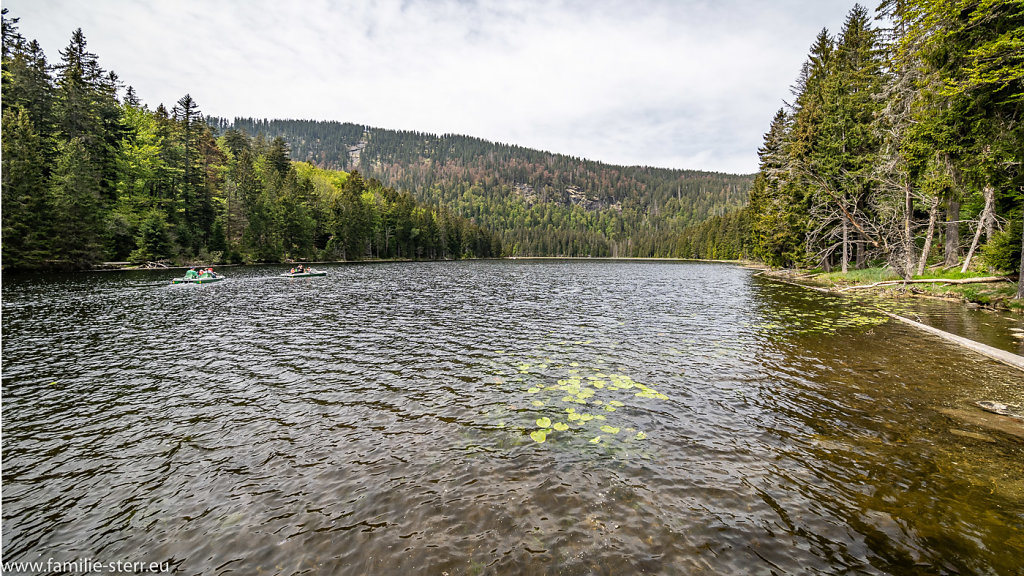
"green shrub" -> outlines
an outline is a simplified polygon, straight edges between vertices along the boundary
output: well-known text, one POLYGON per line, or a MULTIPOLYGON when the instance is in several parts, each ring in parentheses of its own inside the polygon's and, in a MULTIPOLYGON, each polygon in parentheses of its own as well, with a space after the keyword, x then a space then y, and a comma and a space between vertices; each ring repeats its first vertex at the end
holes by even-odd
POLYGON ((982 248, 982 260, 987 266, 1013 274, 1020 272, 1022 221, 1011 221, 1005 230, 994 234, 982 248))

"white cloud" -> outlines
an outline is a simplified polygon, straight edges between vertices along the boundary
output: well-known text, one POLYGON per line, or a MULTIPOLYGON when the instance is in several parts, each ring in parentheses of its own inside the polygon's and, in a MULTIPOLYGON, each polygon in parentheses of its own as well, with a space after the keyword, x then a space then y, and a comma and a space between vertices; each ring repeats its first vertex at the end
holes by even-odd
POLYGON ((610 162, 737 172, 754 172, 759 139, 784 98, 817 31, 825 25, 837 30, 852 2, 654 0, 646 2, 599 0, 584 2, 416 0, 272 2, 268 0, 133 2, 125 0, 9 0, 5 2, 27 37, 39 39, 53 62, 74 28, 81 27, 104 68, 113 69, 148 102, 170 104, 190 92, 205 113, 223 116, 331 119, 399 129, 460 133, 610 162))

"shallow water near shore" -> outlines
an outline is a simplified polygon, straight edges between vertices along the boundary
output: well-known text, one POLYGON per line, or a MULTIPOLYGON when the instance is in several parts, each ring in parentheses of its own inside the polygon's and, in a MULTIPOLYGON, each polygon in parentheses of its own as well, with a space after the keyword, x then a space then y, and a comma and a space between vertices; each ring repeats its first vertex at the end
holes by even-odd
POLYGON ((889 303, 898 313, 915 320, 951 333, 1020 355, 1024 355, 1024 316, 1003 310, 995 310, 974 306, 968 306, 961 302, 930 298, 905 298, 889 303))
POLYGON ((283 267, 224 268, 229 280, 204 286, 170 286, 171 272, 148 271, 3 277, 3 549, 5 562, 53 558, 170 562, 180 574, 579 574, 690 573, 1018 574, 1024 550, 1024 441, 963 418, 981 398, 1024 406, 1022 373, 930 337, 855 303, 772 281, 731 265, 652 262, 479 261, 324 266, 326 278, 278 279, 283 267))

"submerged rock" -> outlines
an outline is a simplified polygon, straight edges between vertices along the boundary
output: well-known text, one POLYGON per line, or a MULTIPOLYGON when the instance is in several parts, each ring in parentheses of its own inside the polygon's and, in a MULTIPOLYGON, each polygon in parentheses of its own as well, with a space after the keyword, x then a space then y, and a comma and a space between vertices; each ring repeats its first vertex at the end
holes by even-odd
POLYGON ((1024 419, 1024 415, 1021 414, 1015 411, 1015 407, 1003 403, 985 400, 975 402, 975 404, 983 410, 996 414, 1020 419, 1024 419))
POLYGON ((948 431, 954 435, 991 443, 998 442, 995 438, 990 435, 952 428, 948 431))
POLYGON ((991 431, 997 431, 1014 437, 1020 440, 1024 440, 1024 421, 1013 417, 983 412, 976 410, 940 408, 939 412, 965 423, 981 427, 991 431))

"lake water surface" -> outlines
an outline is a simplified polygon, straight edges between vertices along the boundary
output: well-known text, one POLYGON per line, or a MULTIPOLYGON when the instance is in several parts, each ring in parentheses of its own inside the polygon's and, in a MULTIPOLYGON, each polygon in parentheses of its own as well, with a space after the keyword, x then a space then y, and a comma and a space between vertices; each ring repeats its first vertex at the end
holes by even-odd
POLYGON ((3 373, 3 560, 168 561, 177 574, 1024 574, 1024 441, 958 418, 982 398, 1024 405, 1023 374, 847 302, 759 277, 730 265, 635 262, 482 261, 327 266, 328 277, 294 280, 275 277, 284 267, 224 268, 228 281, 202 286, 170 286, 174 272, 128 272, 4 277, 2 297, 3 373))

